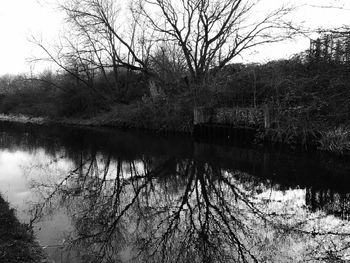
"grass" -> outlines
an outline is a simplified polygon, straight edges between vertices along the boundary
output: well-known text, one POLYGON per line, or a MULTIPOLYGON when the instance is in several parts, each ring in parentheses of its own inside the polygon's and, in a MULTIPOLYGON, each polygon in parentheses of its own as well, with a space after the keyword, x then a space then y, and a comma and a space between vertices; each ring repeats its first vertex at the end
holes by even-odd
POLYGON ((44 259, 44 255, 42 250, 35 240, 33 233, 31 229, 28 225, 20 223, 16 217, 14 209, 10 208, 8 203, 0 196, 0 262, 5 263, 25 263, 40 262, 44 259))

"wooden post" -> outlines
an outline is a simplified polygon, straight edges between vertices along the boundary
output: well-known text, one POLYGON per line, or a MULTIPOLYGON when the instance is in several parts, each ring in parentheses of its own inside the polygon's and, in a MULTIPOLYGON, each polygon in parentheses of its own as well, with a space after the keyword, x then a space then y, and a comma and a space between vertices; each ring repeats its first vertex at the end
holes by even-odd
POLYGON ((264 107, 264 127, 265 129, 269 129, 271 126, 271 122, 270 109, 268 104, 265 104, 264 107))

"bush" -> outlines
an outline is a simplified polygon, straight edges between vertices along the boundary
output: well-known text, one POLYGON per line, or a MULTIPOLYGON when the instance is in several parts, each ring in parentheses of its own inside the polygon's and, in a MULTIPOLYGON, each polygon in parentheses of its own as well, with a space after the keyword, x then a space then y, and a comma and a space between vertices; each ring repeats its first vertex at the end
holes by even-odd
POLYGON ((174 101, 165 100, 147 101, 135 104, 137 105, 125 121, 131 122, 141 126, 141 128, 147 128, 154 129, 159 131, 163 130, 168 131, 189 132, 192 128, 192 121, 193 109, 188 105, 192 105, 187 103, 185 98, 178 98, 178 100, 174 101))
POLYGON ((83 116, 81 115, 89 116, 93 115, 99 112, 104 110, 108 110, 110 102, 101 94, 92 91, 86 88, 82 88, 78 88, 72 89, 66 92, 61 92, 55 103, 59 111, 59 116, 83 116))
POLYGON ((0 112, 7 114, 22 114, 32 116, 39 116, 58 117, 58 112, 57 105, 55 105, 56 100, 53 95, 39 90, 31 89, 26 89, 16 93, 7 94, 1 101, 0 106, 0 112))
POLYGON ((321 133, 321 137, 319 141, 320 146, 318 147, 322 150, 328 151, 339 154, 350 153, 350 130, 347 128, 342 126, 328 131, 321 133))

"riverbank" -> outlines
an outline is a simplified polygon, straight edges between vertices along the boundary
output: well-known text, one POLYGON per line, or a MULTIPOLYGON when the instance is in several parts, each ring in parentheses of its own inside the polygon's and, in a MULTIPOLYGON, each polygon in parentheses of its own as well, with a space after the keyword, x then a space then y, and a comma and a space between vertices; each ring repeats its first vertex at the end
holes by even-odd
POLYGON ((193 127, 192 112, 188 111, 186 113, 182 112, 178 113, 174 111, 165 113, 164 109, 155 107, 149 108, 144 104, 137 104, 133 105, 118 105, 109 111, 102 112, 97 114, 79 117, 57 117, 33 116, 22 114, 0 114, 0 121, 23 123, 24 124, 50 125, 55 124, 61 125, 78 126, 104 127, 119 128, 125 128, 145 130, 149 130, 160 133, 176 133, 191 134, 193 131, 193 127))
POLYGON ((10 208, 8 203, 0 196, 0 262, 5 263, 29 263, 46 262, 44 259, 44 254, 42 249, 35 240, 32 230, 28 225, 20 223, 16 217, 14 209, 10 208))
MULTIPOLYGON (((62 125, 71 126, 94 127, 123 128, 145 130, 163 134, 173 133, 184 134, 192 134, 193 137, 198 135, 193 134, 194 126, 192 122, 188 120, 185 126, 184 123, 179 125, 175 122, 171 123, 172 119, 167 122, 160 122, 152 123, 152 119, 140 119, 140 116, 135 117, 135 113, 131 113, 127 111, 128 107, 121 111, 120 108, 117 110, 102 113, 88 118, 59 118, 37 117, 22 115, 12 115, 0 114, 0 122, 11 122, 27 124, 44 125, 62 125)), ((340 127, 319 133, 318 138, 311 143, 303 145, 303 141, 299 140, 299 143, 289 144, 283 141, 280 136, 276 136, 279 130, 261 130, 256 133, 254 142, 272 144, 278 144, 294 148, 296 147, 316 149, 320 151, 327 152, 340 156, 350 156, 350 131, 345 127, 340 127)), ((220 141, 224 140, 226 138, 216 138, 220 141)), ((294 133, 296 137, 299 134, 295 131, 294 133)), ((216 134, 220 137, 220 132, 216 134)), ((305 135, 300 132, 300 135, 305 135)))
POLYGON ((82 114, 71 117, 66 117, 63 115, 52 115, 43 113, 39 114, 28 113, 30 114, 12 113, 0 114, 0 121, 18 122, 22 123, 45 124, 56 124, 80 126, 89 126, 123 128, 127 128, 149 130, 160 132, 183 133, 192 133, 193 129, 193 113, 192 108, 186 107, 177 108, 173 105, 168 105, 163 102, 154 102, 150 103, 137 103, 126 105, 122 104, 118 104, 107 111, 102 111, 92 114, 82 114))

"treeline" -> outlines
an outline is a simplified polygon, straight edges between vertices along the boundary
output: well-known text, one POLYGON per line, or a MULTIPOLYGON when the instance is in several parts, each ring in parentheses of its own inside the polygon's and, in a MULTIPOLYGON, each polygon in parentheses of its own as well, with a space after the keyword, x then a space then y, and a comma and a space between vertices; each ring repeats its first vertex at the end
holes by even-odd
MULTIPOLYGON (((0 78, 0 87, 1 101, 0 110, 2 113, 23 114, 34 116, 59 117, 89 115, 98 113, 102 111, 110 110, 111 106, 116 102, 122 102, 129 103, 141 99, 145 92, 146 87, 143 77, 139 74, 131 72, 121 72, 118 79, 114 84, 118 89, 111 89, 106 83, 105 79, 100 76, 96 76, 93 81, 93 85, 89 88, 82 84, 77 78, 65 73, 54 73, 50 71, 46 71, 37 75, 5 75, 0 78)), ((110 76, 110 81, 114 80, 110 76)))
POLYGON ((0 77, 0 112, 5 114, 24 115, 54 119, 71 118, 88 119, 106 114, 104 122, 108 121, 111 125, 160 130, 184 131, 188 133, 191 129, 192 121, 193 99, 191 92, 188 88, 186 78, 176 72, 169 66, 165 66, 162 75, 162 79, 151 79, 146 74, 120 68, 117 73, 113 71, 107 71, 104 76, 96 71, 87 83, 86 72, 77 72, 73 75, 62 71, 56 72, 46 71, 37 75, 7 75, 0 77))

